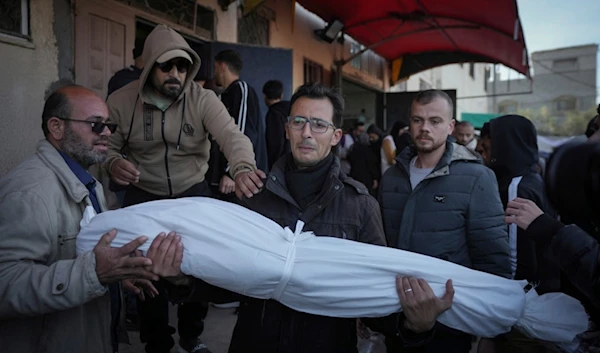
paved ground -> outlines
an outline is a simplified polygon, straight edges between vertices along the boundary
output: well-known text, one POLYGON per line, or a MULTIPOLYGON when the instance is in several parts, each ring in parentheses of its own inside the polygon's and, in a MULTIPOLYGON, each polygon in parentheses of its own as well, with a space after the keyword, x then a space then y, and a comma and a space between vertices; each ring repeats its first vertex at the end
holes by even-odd
MULTIPOLYGON (((238 316, 234 314, 234 309, 220 309, 210 306, 205 324, 205 330, 202 336, 203 340, 213 353, 227 353, 232 332, 238 316)), ((143 345, 139 340, 139 332, 130 331, 129 336, 132 345, 121 345, 120 349, 120 353, 144 353, 144 349, 143 345)), ((386 353, 385 348, 381 342, 376 340, 375 342, 363 341, 359 342, 360 353, 386 353)), ((176 306, 170 304, 170 321, 172 326, 176 327, 176 321, 177 313, 176 306)), ((472 352, 476 352, 475 346, 472 352)), ((177 353, 176 348, 172 352, 177 353)), ((177 343, 178 337, 175 339, 177 343)))
MULTIPOLYGON (((220 309, 210 306, 205 324, 205 330, 202 336, 203 341, 210 348, 213 353, 227 353, 232 332, 238 316, 234 314, 234 309, 220 309)), ((144 353, 144 347, 139 338, 139 332, 131 331, 129 333, 130 345, 121 345, 120 349, 120 353, 144 353)), ((177 313, 176 306, 170 304, 170 321, 172 326, 177 327, 176 323, 177 313)), ((174 340, 178 342, 178 337, 174 340)), ((177 353, 177 350, 172 351, 177 353)))

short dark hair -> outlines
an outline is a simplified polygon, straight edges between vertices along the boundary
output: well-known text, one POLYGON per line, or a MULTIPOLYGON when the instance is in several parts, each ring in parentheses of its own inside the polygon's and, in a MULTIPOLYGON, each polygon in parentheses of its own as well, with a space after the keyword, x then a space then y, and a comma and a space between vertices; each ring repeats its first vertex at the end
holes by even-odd
POLYGON ((215 61, 221 63, 225 63, 228 67, 231 72, 235 74, 239 74, 243 67, 243 62, 239 53, 233 50, 225 50, 218 53, 215 57, 215 61))
POLYGON ((133 50, 132 49, 133 58, 136 59, 142 55, 144 48, 145 42, 145 38, 136 38, 135 40, 135 44, 133 50))
POLYGON ((471 127, 474 128, 474 126, 468 121, 457 121, 455 125, 455 128, 463 126, 467 127, 471 127))
POLYGON ((422 91, 414 97, 413 103, 417 103, 421 105, 425 105, 431 103, 434 99, 439 98, 445 99, 450 108, 450 119, 453 119, 454 104, 451 98, 446 92, 439 90, 433 89, 422 91))
POLYGON ((358 121, 354 123, 353 128, 355 131, 358 127, 365 126, 365 123, 361 121, 358 121))
POLYGON ((45 103, 42 115, 42 129, 46 138, 49 134, 49 130, 47 124, 50 118, 54 117, 65 118, 67 119, 71 117, 72 110, 72 106, 67 95, 65 94, 64 89, 69 88, 81 87, 82 86, 71 84, 73 85, 68 85, 54 91, 47 99, 45 103))
POLYGON ((267 99, 278 99, 282 97, 283 93, 283 85, 281 81, 275 80, 269 80, 264 84, 263 88, 263 92, 265 95, 267 99))
POLYGON ((333 106, 333 115, 332 120, 335 127, 338 128, 341 126, 345 102, 344 98, 338 90, 334 88, 330 88, 325 86, 320 83, 306 83, 297 89, 297 90, 292 97, 290 106, 291 105, 292 107, 296 100, 304 97, 312 99, 328 99, 333 106))

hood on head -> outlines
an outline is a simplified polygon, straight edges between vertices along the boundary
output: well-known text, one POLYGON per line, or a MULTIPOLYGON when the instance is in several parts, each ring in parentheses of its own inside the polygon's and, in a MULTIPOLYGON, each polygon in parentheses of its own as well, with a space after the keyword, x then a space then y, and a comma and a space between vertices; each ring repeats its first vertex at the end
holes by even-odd
POLYGON ((142 56, 144 63, 144 67, 140 78, 139 95, 144 98, 143 90, 155 64, 159 58, 164 62, 180 56, 192 61, 192 64, 187 73, 186 80, 183 84, 182 94, 189 86, 191 81, 193 80, 200 68, 201 62, 200 58, 196 52, 190 48, 188 44, 182 36, 174 30, 164 25, 157 25, 145 40, 142 56))
POLYGON ((506 115, 491 120, 489 123, 489 128, 491 140, 491 150, 490 167, 498 174, 506 175, 512 178, 526 173, 531 170, 538 162, 539 156, 538 156, 537 133, 535 127, 531 121, 523 116, 515 115, 506 115))

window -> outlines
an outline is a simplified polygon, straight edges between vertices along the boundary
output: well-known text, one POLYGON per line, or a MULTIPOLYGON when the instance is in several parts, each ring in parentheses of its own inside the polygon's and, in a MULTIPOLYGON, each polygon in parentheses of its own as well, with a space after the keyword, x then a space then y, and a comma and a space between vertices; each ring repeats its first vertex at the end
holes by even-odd
POLYGON ((555 111, 559 112, 563 112, 576 110, 577 102, 576 98, 574 97, 560 97, 554 101, 554 105, 555 111))
POLYGON ((215 18, 214 11, 198 4, 194 1, 168 0, 117 0, 117 1, 140 9, 168 21, 190 29, 201 36, 212 39, 214 35, 215 18))
POLYGON ((304 59, 304 83, 314 82, 318 82, 323 83, 323 66, 317 63, 307 59, 304 59))
POLYGON ((516 113, 518 109, 518 103, 514 101, 504 101, 499 104, 498 111, 498 113, 503 114, 509 114, 516 113))
POLYGON ((469 74, 471 77, 471 78, 475 79, 475 67, 474 63, 470 63, 469 66, 469 74))
POLYGON ((25 37, 29 36, 29 5, 28 0, 0 0, 0 32, 3 33, 25 37))
POLYGON ((569 59, 564 59, 554 60, 552 66, 553 69, 559 71, 570 71, 577 70, 578 68, 578 62, 577 58, 567 58, 569 59))

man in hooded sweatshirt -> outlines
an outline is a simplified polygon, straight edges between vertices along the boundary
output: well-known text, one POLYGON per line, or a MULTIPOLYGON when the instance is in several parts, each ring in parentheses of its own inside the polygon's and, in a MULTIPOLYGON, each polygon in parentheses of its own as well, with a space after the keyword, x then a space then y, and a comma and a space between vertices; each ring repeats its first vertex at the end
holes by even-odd
MULTIPOLYGON (((189 46, 182 36, 167 26, 158 25, 146 39, 142 56, 145 65, 139 80, 134 81, 110 95, 107 101, 111 118, 119 125, 109 140, 109 151, 105 166, 113 181, 127 187, 123 207, 153 200, 197 196, 210 196, 210 190, 205 179, 208 163, 210 147, 209 132, 218 143, 231 166, 229 172, 235 183, 237 196, 252 197, 263 185, 260 178, 265 176, 263 172, 257 169, 251 142, 239 129, 213 91, 204 89, 193 80, 200 67, 200 58, 189 46)), ((147 343, 146 352, 166 353, 173 347, 173 328, 168 325, 168 303, 164 294, 139 303, 141 327, 140 332, 142 341, 147 343)), ((178 307, 180 346, 188 352, 209 352, 199 339, 203 326, 202 318, 206 315, 206 303, 196 303, 178 307)), ((156 283, 160 291, 162 286, 156 283)))
MULTIPOLYGON (((537 171, 538 156, 537 135, 535 127, 529 119, 518 115, 506 115, 493 119, 484 126, 481 133, 483 143, 489 152, 489 156, 486 163, 495 173, 498 183, 500 198, 505 209, 509 201, 517 197, 529 199, 536 203, 544 212, 554 217, 555 213, 551 206, 545 191, 544 181, 537 171)), ((511 267, 514 279, 526 280, 537 285, 536 290, 539 294, 560 291, 560 269, 548 259, 543 257, 543 247, 535 244, 533 240, 523 235, 525 231, 512 224, 509 228, 509 241, 511 249, 511 267)), ((496 347, 499 352, 514 352, 537 351, 545 344, 531 339, 527 339, 518 332, 514 331, 496 338, 496 347)))

